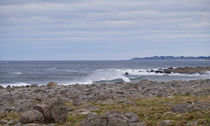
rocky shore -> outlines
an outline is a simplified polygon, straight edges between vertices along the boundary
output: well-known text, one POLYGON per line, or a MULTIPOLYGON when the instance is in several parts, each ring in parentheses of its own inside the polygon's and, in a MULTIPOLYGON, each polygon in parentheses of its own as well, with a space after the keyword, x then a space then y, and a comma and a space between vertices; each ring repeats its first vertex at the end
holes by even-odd
POLYGON ((204 74, 208 71, 210 71, 210 67, 194 67, 196 68, 190 67, 178 67, 176 68, 172 67, 168 67, 170 68, 162 69, 155 70, 151 69, 153 70, 149 70, 146 72, 161 73, 169 74, 173 73, 188 74, 198 74, 196 73, 200 74, 204 74))
POLYGON ((194 67, 196 68, 188 67, 184 67, 172 68, 173 67, 165 69, 164 68, 164 72, 167 73, 173 73, 171 72, 176 73, 191 74, 201 73, 200 74, 207 72, 205 71, 210 71, 210 67, 194 67))
POLYGON ((48 125, 52 126, 57 125, 63 125, 99 126, 135 126, 158 125, 180 125, 178 124, 186 125, 191 124, 210 125, 210 119, 210 79, 206 79, 204 80, 178 81, 162 82, 156 82, 145 80, 135 83, 98 84, 80 85, 78 84, 66 86, 57 84, 53 82, 48 83, 47 85, 41 86, 34 85, 28 86, 0 88, 0 125, 11 126, 11 125, 20 126, 31 126, 29 125, 37 126, 42 125, 44 126, 48 125))

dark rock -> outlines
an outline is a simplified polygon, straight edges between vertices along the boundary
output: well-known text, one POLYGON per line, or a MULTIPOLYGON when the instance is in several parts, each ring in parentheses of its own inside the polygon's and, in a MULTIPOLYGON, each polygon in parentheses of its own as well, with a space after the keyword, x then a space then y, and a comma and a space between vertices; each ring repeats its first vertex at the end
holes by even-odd
POLYGON ((156 70, 155 73, 163 73, 163 71, 161 70, 156 70))
POLYGON ((19 121, 24 124, 29 123, 44 123, 44 116, 39 111, 35 110, 30 110, 32 111, 26 111, 28 112, 21 113, 20 118, 20 120, 19 121))
POLYGON ((128 76, 130 74, 127 72, 123 75, 128 76))
POLYGON ((168 70, 164 70, 164 73, 169 74, 173 73, 172 72, 168 70))
POLYGON ((10 84, 9 86, 8 84, 7 89, 11 88, 10 84))
POLYGON ((150 72, 154 72, 154 70, 150 70, 150 72))

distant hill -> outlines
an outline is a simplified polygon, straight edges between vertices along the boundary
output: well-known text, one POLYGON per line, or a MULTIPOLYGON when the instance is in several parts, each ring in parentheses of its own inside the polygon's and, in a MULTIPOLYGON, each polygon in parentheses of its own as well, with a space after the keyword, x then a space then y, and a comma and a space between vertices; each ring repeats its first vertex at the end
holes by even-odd
POLYGON ((160 59, 199 59, 210 60, 210 56, 205 56, 193 57, 189 56, 191 57, 179 56, 152 56, 154 57, 149 57, 137 58, 133 58, 130 60, 136 60, 151 59, 157 60, 160 59))

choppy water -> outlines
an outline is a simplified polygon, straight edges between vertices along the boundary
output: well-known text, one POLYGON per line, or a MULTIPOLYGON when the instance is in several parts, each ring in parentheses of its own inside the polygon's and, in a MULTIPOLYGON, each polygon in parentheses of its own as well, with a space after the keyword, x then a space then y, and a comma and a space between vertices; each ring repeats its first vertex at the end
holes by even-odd
POLYGON ((206 66, 210 66, 210 61, 200 60, 146 60, 136 61, 126 60, 124 61, 0 61, 0 84, 5 86, 8 85, 15 85, 38 84, 46 84, 47 82, 54 81, 60 84, 74 84, 76 83, 87 84, 95 82, 99 83, 106 82, 127 81, 125 82, 138 81, 145 79, 153 80, 157 81, 180 80, 187 80, 205 78, 210 78, 210 72, 203 74, 195 74, 191 75, 183 74, 174 74, 150 73, 146 70, 173 67, 182 67, 187 66, 191 67, 206 66), (127 72, 130 74, 128 76, 124 76, 125 72, 127 72))

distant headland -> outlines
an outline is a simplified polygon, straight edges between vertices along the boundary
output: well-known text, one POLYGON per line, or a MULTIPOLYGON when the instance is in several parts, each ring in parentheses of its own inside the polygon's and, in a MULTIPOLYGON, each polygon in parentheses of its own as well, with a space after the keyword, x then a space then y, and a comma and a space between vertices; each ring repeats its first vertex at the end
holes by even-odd
POLYGON ((185 60, 191 59, 189 60, 194 59, 199 59, 210 60, 210 56, 200 56, 196 57, 190 56, 184 57, 186 56, 155 56, 151 57, 145 57, 141 58, 135 57, 137 58, 133 58, 130 60, 136 60, 151 59, 157 60, 160 59, 187 59, 185 60))

